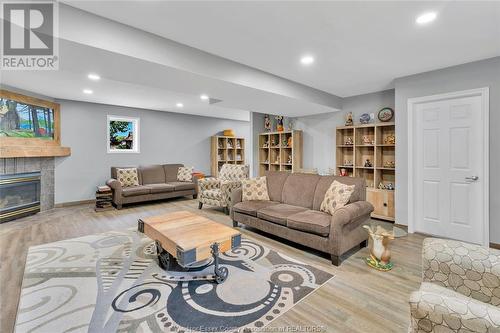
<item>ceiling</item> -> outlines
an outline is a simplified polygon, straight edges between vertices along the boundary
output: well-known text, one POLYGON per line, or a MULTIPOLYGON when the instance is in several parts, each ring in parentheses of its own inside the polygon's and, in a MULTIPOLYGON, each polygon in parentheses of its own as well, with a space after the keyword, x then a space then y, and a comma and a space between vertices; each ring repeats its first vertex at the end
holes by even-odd
POLYGON ((64 1, 70 5, 137 28, 279 76, 339 96, 345 97, 392 88, 393 82, 396 78, 500 55, 500 2, 464 1, 441 2, 419 1, 316 1, 143 1, 92 1, 64 1), (439 12, 437 20, 426 26, 417 26, 414 19, 419 15, 430 10, 439 12), (304 67, 298 63, 303 54, 313 54, 316 60, 312 66, 304 67))

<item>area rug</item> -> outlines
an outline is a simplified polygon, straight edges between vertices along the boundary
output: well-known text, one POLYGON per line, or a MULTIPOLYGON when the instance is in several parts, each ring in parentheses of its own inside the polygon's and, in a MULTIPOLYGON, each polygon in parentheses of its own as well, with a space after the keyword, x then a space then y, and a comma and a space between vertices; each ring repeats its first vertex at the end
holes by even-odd
POLYGON ((16 324, 16 332, 242 332, 250 332, 264 327, 328 281, 333 275, 284 255, 248 239, 242 239, 242 246, 221 256, 221 264, 229 269, 229 276, 223 284, 202 280, 190 279, 191 274, 212 273, 214 268, 200 268, 200 272, 166 272, 158 267, 154 243, 142 234, 132 230, 120 232, 111 232, 56 242, 29 248, 16 324))

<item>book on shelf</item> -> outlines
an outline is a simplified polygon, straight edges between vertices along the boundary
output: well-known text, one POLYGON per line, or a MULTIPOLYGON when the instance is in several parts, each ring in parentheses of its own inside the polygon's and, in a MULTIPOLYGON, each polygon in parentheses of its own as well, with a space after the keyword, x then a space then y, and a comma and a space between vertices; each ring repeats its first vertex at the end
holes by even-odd
POLYGON ((106 185, 101 185, 103 186, 97 186, 97 192, 102 193, 111 192, 111 188, 110 187, 106 185))

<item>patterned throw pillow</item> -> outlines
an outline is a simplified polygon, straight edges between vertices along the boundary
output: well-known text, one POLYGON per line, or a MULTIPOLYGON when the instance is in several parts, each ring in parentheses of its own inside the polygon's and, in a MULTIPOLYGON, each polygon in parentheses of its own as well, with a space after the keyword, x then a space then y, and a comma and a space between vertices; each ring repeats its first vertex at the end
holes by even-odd
POLYGON ((184 181, 191 182, 192 180, 192 175, 194 168, 192 167, 180 167, 178 168, 177 179, 179 181, 184 181))
POLYGON ((122 187, 138 186, 139 185, 137 168, 128 168, 124 169, 117 169, 116 172, 117 176, 117 180, 120 182, 122 187))
POLYGON ((248 179, 242 180, 242 201, 260 200, 264 200, 269 201, 270 199, 268 193, 266 176, 252 179, 248 179))
POLYGON ((347 185, 334 180, 326 192, 323 200, 320 207, 320 211, 328 213, 332 215, 338 209, 344 206, 348 203, 352 193, 353 193, 356 185, 347 185))

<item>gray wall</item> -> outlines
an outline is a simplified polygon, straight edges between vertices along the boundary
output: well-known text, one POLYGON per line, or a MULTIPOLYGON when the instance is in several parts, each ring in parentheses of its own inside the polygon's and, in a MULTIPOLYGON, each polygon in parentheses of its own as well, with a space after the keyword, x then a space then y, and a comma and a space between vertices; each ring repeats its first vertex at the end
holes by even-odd
POLYGON ((490 169, 490 242, 500 243, 500 196, 496 193, 500 186, 500 151, 497 146, 498 142, 498 128, 500 124, 500 56, 485 60, 406 77, 395 80, 397 117, 396 122, 396 135, 397 139, 396 156, 397 169, 396 174, 397 183, 396 198, 396 221, 401 224, 407 224, 408 218, 408 198, 407 194, 408 180, 408 157, 407 150, 408 146, 407 105, 408 98, 418 97, 463 90, 485 87, 489 87, 490 95, 490 169))
POLYGON ((359 122, 359 116, 364 113, 374 113, 375 119, 379 110, 384 107, 389 107, 394 108, 394 90, 387 90, 379 92, 349 97, 343 99, 343 111, 323 114, 305 117, 297 117, 295 128, 303 130, 304 152, 303 165, 305 169, 317 168, 320 173, 327 173, 330 168, 334 168, 336 164, 335 157, 335 139, 335 127, 344 125, 345 121, 345 114, 348 112, 353 112, 355 124, 359 122))
POLYGON ((235 130, 236 135, 245 137, 247 152, 250 147, 250 123, 237 121, 172 113, 63 100, 57 102, 61 103, 61 131, 62 145, 71 147, 72 153, 70 157, 56 159, 55 180, 55 202, 59 203, 93 199, 96 185, 102 184, 109 178, 110 166, 133 166, 143 164, 182 163, 188 166, 194 166, 196 170, 210 174, 210 136, 214 135, 224 129, 231 128, 235 130), (140 117, 140 154, 108 154, 106 145, 107 115, 114 115, 136 117, 140 117))

